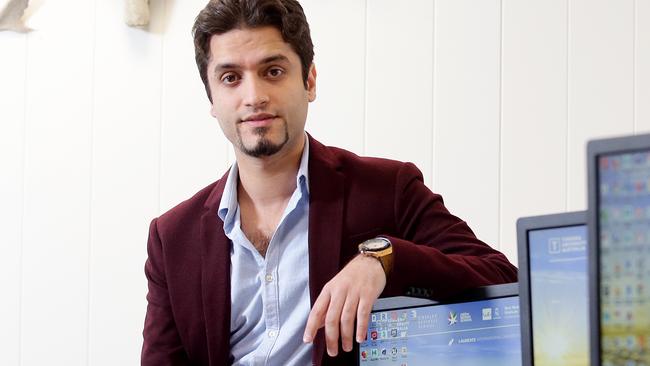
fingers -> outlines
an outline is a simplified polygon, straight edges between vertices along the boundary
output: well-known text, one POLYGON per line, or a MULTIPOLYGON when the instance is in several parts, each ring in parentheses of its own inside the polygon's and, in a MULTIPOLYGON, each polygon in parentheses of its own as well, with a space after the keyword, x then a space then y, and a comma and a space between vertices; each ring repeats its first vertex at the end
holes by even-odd
POLYGON ((359 296, 348 296, 343 307, 340 319, 340 331, 341 335, 342 347, 345 352, 350 352, 353 346, 354 326, 354 322, 358 312, 357 308, 359 301, 359 296))
POLYGON ((308 318, 306 328, 303 337, 303 341, 308 343, 313 341, 316 333, 321 327, 325 326, 325 334, 326 346, 328 354, 333 357, 338 354, 340 337, 344 351, 348 352, 352 350, 353 346, 354 328, 354 323, 358 312, 357 308, 359 301, 359 297, 350 295, 345 291, 338 293, 332 293, 326 285, 317 299, 312 309, 308 318))
POLYGON ((358 305, 357 312, 357 316, 356 339, 359 344, 366 339, 369 319, 371 310, 373 304, 365 299, 361 298, 358 305))
POLYGON ((332 358, 338 354, 339 342, 339 328, 341 316, 346 296, 341 296, 338 294, 332 294, 329 306, 325 320, 325 334, 327 350, 328 353, 332 358))
POLYGON ((356 329, 358 342, 363 342, 366 336, 370 312, 373 304, 386 285, 386 278, 380 263, 376 259, 363 256, 357 256, 329 282, 324 286, 309 315, 303 337, 303 341, 307 343, 313 342, 318 329, 324 326, 326 346, 328 354, 334 358, 338 353, 340 343, 344 351, 348 352, 353 349, 354 333, 355 328, 354 324, 356 318, 357 324, 356 329))
POLYGON ((330 301, 330 293, 324 289, 318 297, 315 302, 310 312, 305 330, 303 337, 303 341, 306 343, 310 343, 313 342, 316 333, 324 324, 325 315, 330 301))

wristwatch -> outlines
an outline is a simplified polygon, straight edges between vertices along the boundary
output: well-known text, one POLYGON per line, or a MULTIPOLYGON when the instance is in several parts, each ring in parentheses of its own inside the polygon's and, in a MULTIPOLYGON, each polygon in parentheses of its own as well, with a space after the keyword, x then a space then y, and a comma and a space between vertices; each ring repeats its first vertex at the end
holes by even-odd
POLYGON ((382 237, 377 237, 365 241, 359 244, 358 248, 360 254, 373 257, 379 260, 387 277, 392 269, 392 255, 393 251, 392 248, 392 244, 389 239, 382 237))

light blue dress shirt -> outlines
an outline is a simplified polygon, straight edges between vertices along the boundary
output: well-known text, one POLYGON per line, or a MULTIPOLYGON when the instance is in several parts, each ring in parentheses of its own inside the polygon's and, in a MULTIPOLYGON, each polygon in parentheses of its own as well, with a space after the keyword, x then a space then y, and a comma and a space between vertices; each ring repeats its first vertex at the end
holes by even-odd
POLYGON ((310 310, 308 244, 309 202, 309 187, 308 168, 309 148, 307 138, 296 178, 296 188, 271 239, 264 258, 247 238, 241 229, 240 212, 237 196, 238 168, 236 162, 231 168, 220 203, 218 215, 224 223, 224 230, 231 243, 231 306, 230 339, 231 355, 235 365, 311 365, 312 345, 303 343, 302 338, 310 310))

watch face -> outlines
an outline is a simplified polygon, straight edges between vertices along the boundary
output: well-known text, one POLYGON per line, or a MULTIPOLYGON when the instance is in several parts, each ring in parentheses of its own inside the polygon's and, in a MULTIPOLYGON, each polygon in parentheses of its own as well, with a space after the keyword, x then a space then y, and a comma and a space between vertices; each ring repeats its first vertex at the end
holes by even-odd
POLYGON ((370 239, 364 243, 364 248, 365 246, 366 250, 373 251, 378 251, 386 248, 391 244, 384 239, 370 239))

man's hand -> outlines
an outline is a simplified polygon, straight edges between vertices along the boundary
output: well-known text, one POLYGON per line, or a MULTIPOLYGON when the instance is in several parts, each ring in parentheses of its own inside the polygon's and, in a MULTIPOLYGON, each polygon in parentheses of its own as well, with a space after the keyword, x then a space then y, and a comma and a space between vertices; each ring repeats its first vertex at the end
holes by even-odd
POLYGON ((343 350, 347 352, 352 351, 354 321, 357 320, 356 334, 357 342, 361 343, 365 339, 371 308, 383 290, 386 284, 386 277, 380 262, 375 258, 359 255, 351 261, 333 278, 323 288, 315 302, 309 316, 303 338, 306 343, 312 342, 318 329, 325 326, 325 335, 328 354, 333 357, 337 355, 340 334, 343 350))

